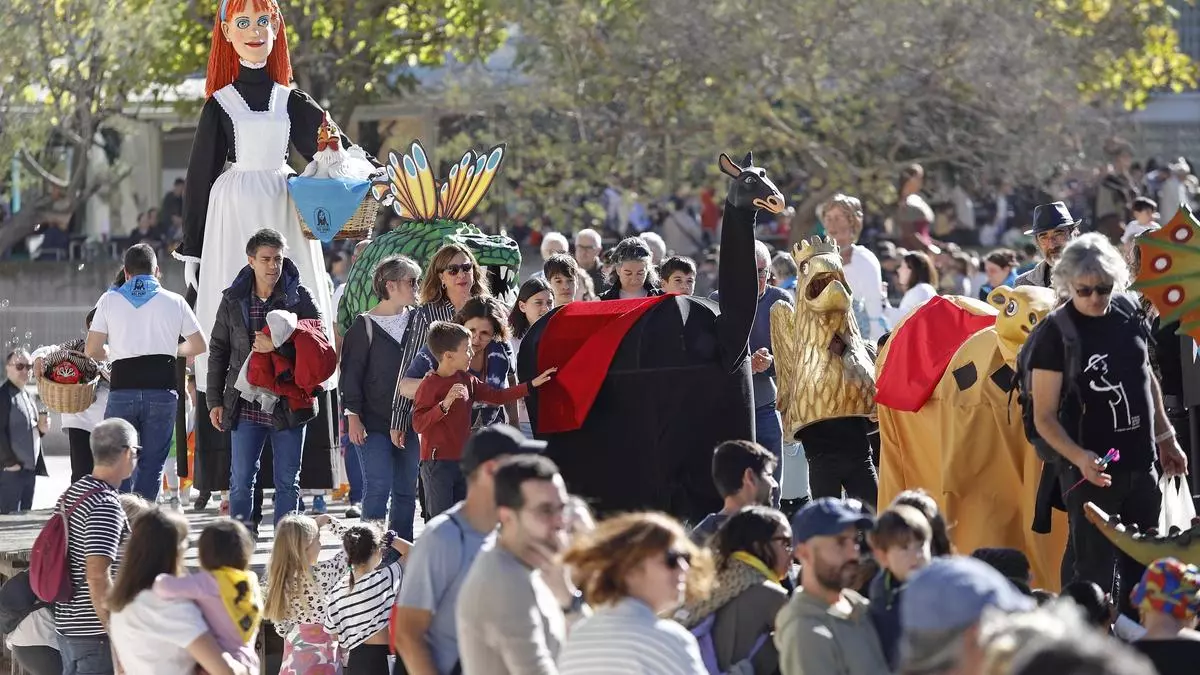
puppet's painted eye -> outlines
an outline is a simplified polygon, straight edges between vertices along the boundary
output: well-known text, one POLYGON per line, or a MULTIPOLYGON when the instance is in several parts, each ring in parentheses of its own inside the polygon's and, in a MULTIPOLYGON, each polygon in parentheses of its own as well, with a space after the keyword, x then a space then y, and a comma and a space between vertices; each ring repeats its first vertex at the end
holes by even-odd
POLYGON ((1035 326, 1038 322, 1038 318, 1036 313, 1031 312, 1028 316, 1030 327, 1035 326))
POLYGON ((258 25, 264 27, 269 26, 271 22, 270 16, 263 15, 265 16, 260 17, 258 21, 258 25))
POLYGON ((807 276, 809 269, 809 262, 802 262, 800 269, 800 275, 807 276))
POLYGON ((1018 310, 1018 306, 1015 300, 1010 300, 1007 304, 1005 310, 1005 314, 1009 317, 1015 316, 1018 310))
POLYGON ((744 181, 745 183, 749 184, 753 182, 753 177, 751 176, 747 176, 744 181))
POLYGON ((250 20, 247 18, 239 18, 236 22, 236 27, 242 30, 249 28, 250 24, 250 20))

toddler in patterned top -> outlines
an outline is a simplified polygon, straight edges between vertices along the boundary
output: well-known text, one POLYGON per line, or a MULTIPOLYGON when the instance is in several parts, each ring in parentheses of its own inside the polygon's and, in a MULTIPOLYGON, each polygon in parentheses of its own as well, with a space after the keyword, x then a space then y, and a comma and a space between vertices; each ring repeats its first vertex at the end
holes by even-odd
POLYGON ((254 646, 260 622, 262 603, 258 579, 255 573, 249 570, 254 543, 245 527, 233 519, 223 518, 205 527, 200 536, 198 549, 201 571, 181 577, 161 573, 155 581, 154 592, 161 598, 191 600, 199 607, 211 632, 223 651, 232 655, 253 673, 259 672, 259 659, 254 646))
POLYGON ((283 661, 280 670, 281 675, 341 673, 334 637, 323 628, 326 617, 326 598, 335 591, 350 569, 344 549, 327 560, 320 560, 321 549, 320 528, 328 526, 336 537, 342 537, 348 529, 339 521, 327 515, 312 517, 294 514, 283 518, 276 527, 274 542, 265 583, 265 601, 262 617, 274 623, 277 632, 284 637, 283 661))

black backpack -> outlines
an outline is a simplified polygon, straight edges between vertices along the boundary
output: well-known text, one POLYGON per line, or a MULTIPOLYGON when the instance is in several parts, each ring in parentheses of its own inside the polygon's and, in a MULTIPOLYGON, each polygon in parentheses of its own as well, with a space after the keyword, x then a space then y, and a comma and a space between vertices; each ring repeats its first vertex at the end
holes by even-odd
MULTIPOLYGON (((1078 387, 1078 380, 1083 368, 1078 330, 1068 314, 1067 305, 1063 304, 1050 312, 1046 318, 1035 327, 1018 353, 1014 382, 1021 410, 1023 427, 1027 439, 1044 462, 1051 463, 1062 462, 1066 459, 1038 434, 1034 420, 1034 410, 1031 392, 1032 370, 1030 363, 1037 341, 1044 338, 1045 332, 1043 326, 1052 323, 1056 326, 1063 342, 1064 366, 1059 407, 1059 419, 1074 441, 1079 442, 1082 437, 1082 426, 1084 406, 1078 387), (1074 432, 1068 427, 1065 412, 1073 410, 1078 414, 1074 432)), ((1137 321, 1140 325, 1139 330, 1145 337, 1149 335, 1144 312, 1136 301, 1128 295, 1116 294, 1112 298, 1112 309, 1128 321, 1137 321)))
POLYGON ((11 634, 28 615, 45 607, 49 607, 50 603, 43 602, 34 593, 30 584, 30 578, 28 570, 22 570, 6 581, 0 589, 0 634, 11 634))

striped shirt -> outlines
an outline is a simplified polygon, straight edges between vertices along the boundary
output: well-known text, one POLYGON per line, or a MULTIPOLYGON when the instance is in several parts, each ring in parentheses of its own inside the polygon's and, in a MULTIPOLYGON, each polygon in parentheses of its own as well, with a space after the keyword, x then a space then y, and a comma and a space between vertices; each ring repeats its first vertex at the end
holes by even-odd
POLYGON ((377 569, 354 581, 352 588, 348 577, 327 600, 325 626, 327 631, 337 636, 342 650, 352 650, 380 631, 387 627, 391 610, 395 603, 403 573, 399 560, 381 569, 377 569))
POLYGON ((648 605, 639 600, 627 597, 614 605, 603 607, 592 616, 580 620, 569 634, 558 659, 559 675, 610 675, 614 673, 633 675, 707 675, 695 637, 679 623, 657 617, 648 605))
MULTIPOLYGON (((274 308, 274 295, 264 301, 252 292, 250 296, 248 305, 250 341, 253 346, 255 332, 261 332, 266 323, 266 315, 274 308)), ((273 428, 275 424, 273 415, 262 411, 260 402, 241 401, 239 418, 273 428)), ((253 358, 253 350, 247 358, 253 358)))
POLYGON ((401 366, 397 375, 397 385, 393 399, 391 429, 407 432, 411 426, 414 401, 400 394, 399 384, 418 351, 425 345, 429 326, 435 321, 452 321, 456 313, 454 306, 448 299, 439 304, 422 305, 413 312, 405 338, 401 343, 402 347, 401 366))
POLYGON ((130 531, 126 515, 117 498, 117 490, 110 485, 90 475, 86 475, 71 485, 60 499, 64 509, 68 509, 89 490, 98 490, 84 499, 69 514, 67 532, 67 560, 73 591, 70 601, 53 605, 56 630, 61 635, 72 637, 104 636, 106 632, 95 612, 86 579, 86 560, 88 556, 101 556, 114 561, 108 574, 115 578, 120 561, 122 546, 130 531))

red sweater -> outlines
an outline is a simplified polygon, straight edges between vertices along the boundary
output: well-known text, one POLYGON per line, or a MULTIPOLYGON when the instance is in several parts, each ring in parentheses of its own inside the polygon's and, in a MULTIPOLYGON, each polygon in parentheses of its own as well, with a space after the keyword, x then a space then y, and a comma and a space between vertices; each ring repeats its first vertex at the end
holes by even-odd
POLYGON ((465 443, 470 433, 471 411, 475 400, 493 405, 500 405, 520 399, 528 394, 529 386, 526 382, 510 388, 494 389, 467 372, 460 372, 448 377, 439 376, 435 371, 426 375, 418 387, 414 400, 413 428, 420 436, 422 460, 438 459, 456 461, 460 460, 465 443), (468 392, 467 400, 456 400, 444 415, 439 405, 445 398, 452 386, 460 383, 466 385, 468 392))

